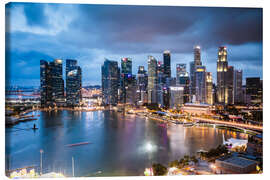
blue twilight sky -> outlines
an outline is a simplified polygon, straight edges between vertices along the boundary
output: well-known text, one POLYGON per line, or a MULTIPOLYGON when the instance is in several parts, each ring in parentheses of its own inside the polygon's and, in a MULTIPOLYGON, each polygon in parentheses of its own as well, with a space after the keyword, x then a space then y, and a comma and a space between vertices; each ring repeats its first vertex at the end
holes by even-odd
POLYGON ((101 84, 101 66, 106 58, 120 62, 120 57, 131 57, 133 61, 133 73, 136 74, 139 65, 144 65, 147 69, 147 56, 152 55, 158 60, 162 60, 162 52, 167 49, 171 51, 172 73, 175 77, 176 63, 187 63, 189 72, 189 62, 193 60, 193 48, 196 44, 201 46, 202 54, 202 64, 206 65, 207 71, 212 72, 214 79, 216 78, 216 69, 217 51, 219 46, 228 46, 228 63, 238 69, 243 69, 243 77, 262 77, 262 9, 254 8, 217 8, 150 6, 91 5, 87 4, 50 4, 28 3, 8 3, 6 7, 6 79, 8 85, 39 85, 39 60, 44 59, 50 61, 57 58, 64 59, 78 59, 78 64, 82 67, 83 85, 90 85, 101 84))

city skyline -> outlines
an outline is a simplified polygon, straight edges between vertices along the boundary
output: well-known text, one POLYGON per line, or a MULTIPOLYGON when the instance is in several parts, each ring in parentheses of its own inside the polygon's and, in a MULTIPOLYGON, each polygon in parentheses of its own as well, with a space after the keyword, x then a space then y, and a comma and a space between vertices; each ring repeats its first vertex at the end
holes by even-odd
POLYGON ((39 60, 44 59, 50 61, 56 59, 77 59, 83 73, 82 85, 92 85, 97 84, 101 85, 100 68, 95 68, 101 66, 106 58, 116 61, 120 64, 122 57, 129 57, 133 60, 132 71, 136 72, 140 65, 147 67, 147 58, 150 54, 160 62, 163 58, 163 51, 168 49, 171 53, 171 75, 176 78, 176 64, 185 63, 189 72, 189 64, 193 59, 193 49, 195 45, 200 45, 202 57, 201 61, 212 74, 214 83, 216 83, 216 64, 219 46, 227 46, 228 52, 228 61, 230 65, 243 70, 243 85, 246 77, 262 77, 262 9, 256 8, 223 8, 179 7, 139 6, 99 5, 51 4, 25 3, 8 3, 6 7, 6 18, 8 22, 6 30, 6 63, 6 76, 11 85, 20 85, 20 83, 39 86, 39 60), (130 19, 137 23, 130 23, 130 19), (56 9, 57 13, 51 14, 56 9), (162 10, 162 16, 158 12, 162 10), (122 12, 127 16, 121 16, 122 12), (142 14, 147 18, 142 18, 142 14), (190 16, 186 18, 185 14, 190 16), (73 13, 69 13, 71 9, 73 13))

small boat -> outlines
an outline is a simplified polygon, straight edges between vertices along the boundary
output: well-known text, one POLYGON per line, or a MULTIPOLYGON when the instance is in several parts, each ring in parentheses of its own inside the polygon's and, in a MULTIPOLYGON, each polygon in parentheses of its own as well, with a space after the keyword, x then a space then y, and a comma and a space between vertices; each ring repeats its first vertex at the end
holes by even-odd
POLYGON ((68 147, 78 146, 83 145, 90 144, 90 142, 79 142, 81 143, 77 143, 65 145, 68 147))
POLYGON ((193 123, 184 123, 184 125, 182 126, 186 127, 190 127, 194 125, 193 123))
POLYGON ((38 128, 37 129, 36 124, 34 124, 32 129, 35 130, 39 129, 38 128))

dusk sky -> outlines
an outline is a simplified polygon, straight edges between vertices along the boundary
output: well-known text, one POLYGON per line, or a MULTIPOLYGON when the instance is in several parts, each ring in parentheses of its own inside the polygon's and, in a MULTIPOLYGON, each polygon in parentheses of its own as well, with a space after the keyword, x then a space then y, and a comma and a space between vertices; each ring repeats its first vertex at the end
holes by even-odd
MULTIPOLYGON (((212 8, 190 7, 144 6, 136 6, 73 4, 48 4, 26 3, 8 3, 6 7, 6 77, 8 82, 13 85, 30 85, 39 86, 40 60, 44 59, 50 61, 57 58, 64 59, 76 59, 82 68, 83 86, 101 84, 101 67, 105 58, 118 61, 119 65, 121 57, 131 57, 133 62, 133 74, 137 74, 138 65, 143 65, 147 68, 147 56, 152 55, 158 60, 163 60, 162 56, 163 50, 171 50, 172 76, 176 75, 176 63, 187 63, 189 72, 189 62, 193 60, 193 48, 196 44, 201 46, 202 56, 202 62, 208 72, 212 72, 214 79, 216 78, 216 70, 217 52, 219 46, 227 46, 228 52, 228 63, 238 69, 243 69, 243 78, 250 77, 262 77, 262 9, 254 8, 212 8)), ((63 74, 66 67, 63 66, 63 74)))

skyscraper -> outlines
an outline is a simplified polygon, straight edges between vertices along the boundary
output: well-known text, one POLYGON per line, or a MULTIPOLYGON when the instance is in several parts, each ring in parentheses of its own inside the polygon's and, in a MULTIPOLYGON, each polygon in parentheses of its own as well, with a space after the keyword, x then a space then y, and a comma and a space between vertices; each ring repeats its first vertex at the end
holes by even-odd
POLYGON ((148 77, 147 73, 144 67, 145 66, 139 66, 138 70, 137 79, 137 94, 138 102, 142 104, 145 103, 147 103, 147 91, 148 77))
POLYGON ((77 65, 77 60, 66 59, 66 96, 67 106, 78 106, 81 100, 82 96, 81 92, 82 82, 81 70, 80 66, 77 65))
POLYGON ((234 103, 243 103, 243 97, 242 82, 242 70, 235 70, 234 73, 234 103))
POLYGON ((197 66, 201 66, 202 65, 201 58, 201 50, 200 46, 195 46, 194 49, 194 65, 197 66))
POLYGON ((189 93, 190 79, 188 73, 186 70, 186 64, 177 64, 176 67, 176 86, 183 87, 183 103, 187 103, 190 102, 190 91, 189 93))
POLYGON ((51 82, 52 92, 52 100, 57 104, 55 105, 60 105, 65 103, 64 94, 64 85, 63 74, 62 61, 61 59, 57 59, 52 62, 49 63, 50 71, 51 79, 50 77, 51 82))
POLYGON ((120 87, 120 101, 123 103, 127 103, 131 104, 135 103, 136 81, 135 77, 136 76, 132 75, 132 62, 131 58, 122 58, 121 61, 121 68, 120 87))
POLYGON ((40 60, 40 89, 41 103, 41 107, 43 107, 47 106, 48 101, 51 100, 51 96, 50 89, 51 88, 48 83, 49 82, 48 75, 48 62, 44 60, 40 60))
POLYGON ((157 60, 152 56, 148 56, 148 103, 157 103, 157 60))
POLYGON ((106 59, 105 58, 104 64, 102 67, 102 101, 104 105, 117 105, 118 101, 118 95, 119 79, 120 69, 119 69, 117 61, 113 61, 106 59))
POLYGON ((201 50, 200 46, 195 46, 194 49, 194 61, 190 63, 190 92, 191 96, 195 95, 196 91, 196 83, 195 74, 197 67, 202 65, 201 58, 201 50))
POLYGON ((190 101, 191 102, 193 98, 194 100, 195 92, 195 76, 194 78, 195 74, 195 70, 194 67, 195 69, 194 61, 191 61, 190 64, 190 98, 191 96, 190 101))
POLYGON ((221 104, 227 104, 228 102, 228 91, 226 74, 228 69, 227 55, 227 51, 226 47, 219 47, 218 53, 217 68, 217 102, 221 104))
POLYGON ((195 86, 196 84, 196 94, 195 92, 196 98, 196 102, 201 103, 206 103, 206 70, 205 66, 197 66, 196 69, 195 76, 196 82, 195 86))
POLYGON ((159 106, 163 106, 163 95, 164 79, 165 78, 164 71, 164 66, 162 62, 160 61, 158 61, 157 64, 157 102, 159 106))
POLYGON ((226 75, 227 73, 226 81, 228 82, 226 82, 228 90, 228 104, 234 104, 234 67, 232 66, 228 66, 228 69, 226 75))
POLYGON ((171 76, 171 58, 170 51, 166 50, 163 52, 163 58, 164 70, 164 74, 165 78, 170 78, 171 76))
POLYGON ((210 72, 206 72, 206 103, 212 105, 213 103, 213 88, 212 73, 210 72))
POLYGON ((176 84, 179 85, 180 83, 180 78, 183 77, 187 76, 186 65, 187 64, 176 64, 176 84))
POLYGON ((262 82, 259 77, 249 77, 247 78, 246 79, 246 94, 247 98, 249 98, 250 99, 246 102, 249 103, 254 104, 258 104, 262 103, 262 82))
POLYGON ((62 60, 56 58, 53 62, 49 62, 49 63, 44 60, 40 60, 40 73, 41 93, 41 106, 63 106, 65 105, 64 88, 64 82, 62 72, 62 60))
POLYGON ((170 108, 172 108, 179 109, 184 103, 183 92, 184 94, 184 87, 174 86, 170 86, 170 108))
POLYGON ((121 74, 132 74, 132 59, 130 58, 122 58, 121 61, 121 74))

